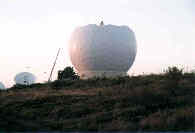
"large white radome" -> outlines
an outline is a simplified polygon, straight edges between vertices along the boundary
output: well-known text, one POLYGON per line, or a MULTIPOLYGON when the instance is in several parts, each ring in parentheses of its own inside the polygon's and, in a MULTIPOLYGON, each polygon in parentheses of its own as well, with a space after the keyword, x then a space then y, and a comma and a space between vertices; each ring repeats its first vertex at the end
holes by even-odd
POLYGON ((36 78, 32 73, 26 72, 22 72, 18 74, 17 74, 14 79, 14 80, 16 84, 25 85, 30 85, 34 83, 35 83, 36 78))
POLYGON ((85 26, 76 28, 72 35, 70 40, 69 47, 70 58, 72 63, 78 72, 80 76, 89 78, 95 76, 111 76, 126 75, 126 73, 132 65, 135 59, 137 50, 136 41, 134 33, 131 29, 126 26, 103 25, 97 26, 99 25, 92 24, 85 26))
POLYGON ((0 90, 4 90, 5 88, 4 84, 0 82, 0 90))

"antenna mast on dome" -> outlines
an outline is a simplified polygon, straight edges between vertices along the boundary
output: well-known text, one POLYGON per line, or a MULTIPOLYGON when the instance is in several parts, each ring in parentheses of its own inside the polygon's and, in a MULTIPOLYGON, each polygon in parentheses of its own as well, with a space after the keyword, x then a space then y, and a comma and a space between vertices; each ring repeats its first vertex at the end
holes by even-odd
POLYGON ((49 83, 51 80, 52 74, 55 67, 58 56, 60 52, 60 47, 59 50, 58 50, 56 58, 53 64, 53 66, 51 70, 50 75, 48 81, 49 83))

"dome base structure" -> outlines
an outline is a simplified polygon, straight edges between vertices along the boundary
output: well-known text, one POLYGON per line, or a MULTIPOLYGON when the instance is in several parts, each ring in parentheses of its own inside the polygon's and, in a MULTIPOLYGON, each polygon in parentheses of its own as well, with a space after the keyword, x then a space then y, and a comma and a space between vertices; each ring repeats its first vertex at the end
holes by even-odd
POLYGON ((127 73, 126 72, 114 71, 81 71, 83 72, 79 72, 79 75, 81 79, 87 79, 95 77, 101 77, 99 78, 103 77, 112 78, 120 76, 127 76, 127 73))

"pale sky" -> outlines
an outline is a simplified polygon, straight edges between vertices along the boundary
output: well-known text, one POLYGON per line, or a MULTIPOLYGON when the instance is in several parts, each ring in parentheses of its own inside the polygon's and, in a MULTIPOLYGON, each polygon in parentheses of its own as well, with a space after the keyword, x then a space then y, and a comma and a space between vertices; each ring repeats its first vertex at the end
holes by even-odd
POLYGON ((14 84, 13 80, 15 75, 20 72, 27 71, 33 73, 37 78, 37 82, 43 82, 47 80, 58 49, 59 48, 63 48, 59 56, 55 70, 52 78, 55 79, 57 75, 57 71, 71 65, 68 54, 67 47, 71 33, 76 27, 94 23, 95 24, 99 24, 102 19, 105 24, 122 25, 127 25, 135 32, 137 43, 137 55, 135 61, 128 74, 157 73, 162 72, 166 67, 175 65, 182 66, 191 70, 195 68, 195 0, 0 0, 0 80, 7 88, 14 84))

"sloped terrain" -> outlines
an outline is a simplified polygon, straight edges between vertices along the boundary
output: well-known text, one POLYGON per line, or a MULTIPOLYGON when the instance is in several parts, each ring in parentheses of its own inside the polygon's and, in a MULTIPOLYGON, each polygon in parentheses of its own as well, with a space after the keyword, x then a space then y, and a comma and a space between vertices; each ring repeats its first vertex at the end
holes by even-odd
POLYGON ((29 86, 15 86, 6 91, 0 91, 0 131, 195 131, 194 119, 195 101, 194 97, 195 93, 195 76, 192 72, 172 77, 169 75, 163 74, 153 75, 155 74, 127 77, 119 77, 114 79, 100 78, 96 78, 85 80, 75 80, 55 81, 50 84, 36 84, 29 86))

